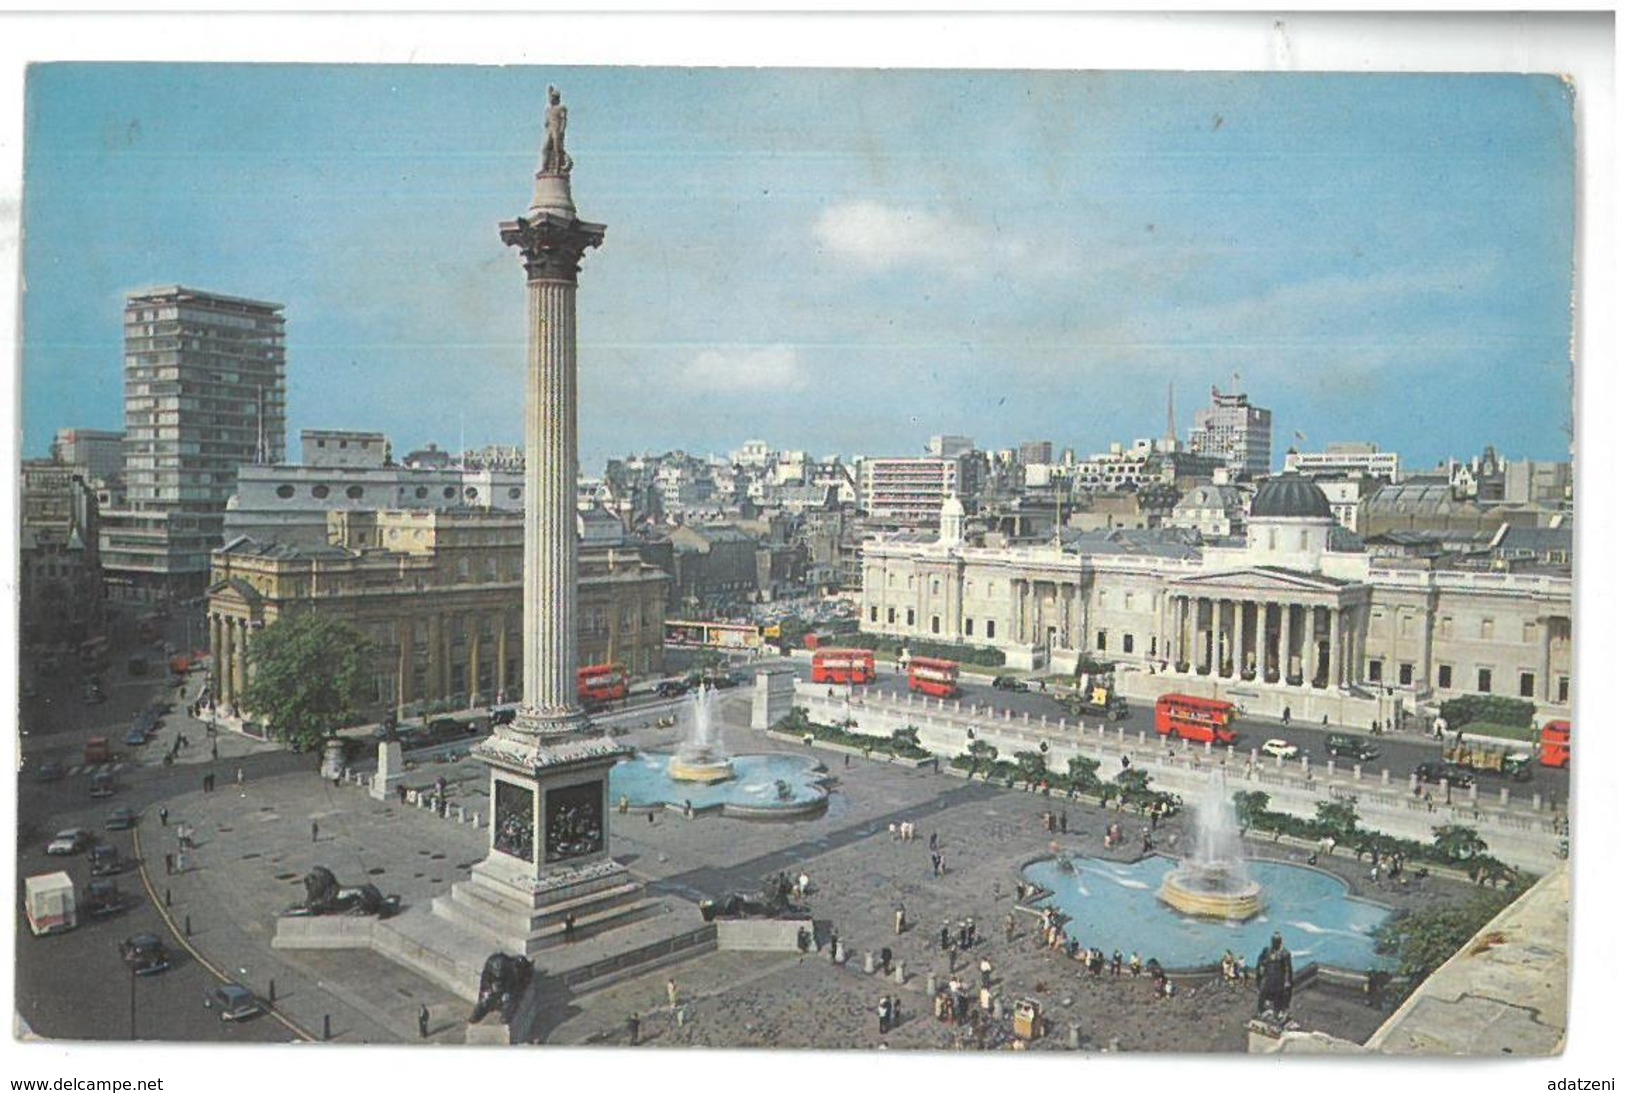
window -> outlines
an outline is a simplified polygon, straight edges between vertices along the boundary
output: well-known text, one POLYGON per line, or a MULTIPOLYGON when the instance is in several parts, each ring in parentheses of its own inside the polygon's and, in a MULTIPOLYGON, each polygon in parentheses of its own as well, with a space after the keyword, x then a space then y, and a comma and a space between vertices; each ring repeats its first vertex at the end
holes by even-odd
POLYGON ((915 577, 913 573, 907 574, 906 585, 907 589, 913 589, 915 586, 915 577))
POLYGON ((1453 676, 1452 666, 1447 664, 1440 664, 1438 667, 1438 685, 1440 689, 1448 690, 1452 688, 1453 684, 1452 678, 1453 676))
POLYGON ((912 628, 915 624, 915 610, 912 608, 908 608, 906 612, 906 625, 912 628))
POLYGON ((995 638, 995 620, 989 619, 986 623, 986 636, 989 640, 995 638))
POLYGON ((966 637, 974 637, 974 621, 970 618, 966 618, 964 626, 964 633, 966 637))
POLYGON ((364 495, 364 490, 362 486, 358 485, 352 485, 346 488, 346 496, 352 500, 358 500, 364 495))
POLYGON ((415 497, 419 499, 423 499, 427 497, 428 492, 427 487, 421 486, 417 486, 414 492, 415 497))
POLYGON ((990 581, 987 584, 987 597, 992 598, 995 594, 995 588, 994 583, 990 581))
POLYGON ((1535 673, 1527 671, 1521 671, 1519 678, 1519 696, 1525 698, 1533 698, 1535 693, 1535 673))
POLYGON ((1564 703, 1569 701, 1569 676, 1558 676, 1557 701, 1564 703))
POLYGON ((1403 686, 1412 686, 1414 675, 1414 665, 1407 662, 1402 662, 1399 667, 1398 683, 1403 686))
POLYGON ((1490 693, 1492 689, 1492 670, 1488 668, 1479 668, 1477 672, 1477 689, 1479 693, 1490 693))
POLYGON ((1525 644, 1533 644, 1537 639, 1537 630, 1536 623, 1532 621, 1524 621, 1522 625, 1522 639, 1525 644))
POLYGON ((1277 547, 1277 529, 1273 528, 1268 528, 1267 537, 1267 550, 1274 553, 1277 547))
POLYGON ((1299 531, 1299 540, 1298 549, 1301 551, 1307 551, 1309 548, 1309 535, 1308 530, 1304 529, 1299 531))
POLYGON ((1102 629, 1097 631, 1095 644, 1097 651, 1105 651, 1107 648, 1107 643, 1108 639, 1106 630, 1102 629))
POLYGON ((892 607, 887 607, 887 625, 894 625, 896 621, 896 609, 892 607))
POLYGON ((1122 651, 1126 654, 1134 653, 1134 636, 1129 633, 1124 633, 1122 640, 1122 651))
POLYGON ((931 618, 931 625, 930 629, 932 634, 939 634, 941 631, 941 620, 939 615, 933 615, 931 618))
POLYGON ((452 486, 447 486, 442 490, 443 498, 449 500, 455 498, 456 494, 456 489, 452 486))
POLYGON ((873 623, 878 621, 878 606, 874 605, 871 605, 869 611, 869 621, 873 623))
POLYGON ((1370 682, 1381 683, 1383 676, 1383 661, 1380 659, 1371 659, 1368 664, 1368 679, 1370 682))
POLYGON ((1494 637, 1494 619, 1487 617, 1480 620, 1480 638, 1484 640, 1492 640, 1494 637))
POLYGON ((1132 612, 1134 604, 1134 594, 1132 590, 1124 592, 1124 609, 1132 612))
POLYGON ((896 587, 896 576, 895 572, 887 573, 886 582, 887 587, 896 587))
POLYGON ((319 484, 312 487, 311 492, 312 496, 318 500, 325 499, 329 496, 330 490, 328 486, 324 484, 319 484))
POLYGON ((295 490, 293 486, 288 484, 284 484, 277 487, 276 492, 277 497, 285 500, 293 497, 295 490))
POLYGON ((523 493, 520 487, 510 487, 508 491, 508 497, 511 499, 519 499, 523 493))
POLYGON ((940 595, 940 580, 933 578, 931 582, 931 595, 934 596, 940 595))
POLYGON ((1443 638, 1450 638, 1453 634, 1453 620, 1451 616, 1440 616, 1438 627, 1439 636, 1443 638))
POLYGON ((1400 633, 1401 637, 1411 637, 1413 633, 1413 628, 1414 616, 1409 613, 1405 613, 1400 616, 1400 633))

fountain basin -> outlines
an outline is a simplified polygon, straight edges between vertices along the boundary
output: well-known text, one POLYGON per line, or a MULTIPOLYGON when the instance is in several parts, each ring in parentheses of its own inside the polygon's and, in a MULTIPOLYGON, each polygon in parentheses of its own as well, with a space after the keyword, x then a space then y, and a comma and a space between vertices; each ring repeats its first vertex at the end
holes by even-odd
POLYGON ((1375 952, 1373 933, 1391 914, 1391 909, 1350 894, 1347 884, 1334 875, 1313 867, 1260 859, 1248 860, 1250 873, 1268 894, 1267 905, 1249 920, 1179 914, 1158 898, 1160 887, 1172 863, 1167 857, 1151 856, 1131 863, 1082 856, 1060 859, 1045 857, 1022 868, 1023 877, 1046 891, 1036 905, 1054 907, 1066 916, 1065 932, 1081 944, 1157 958, 1172 970, 1214 966, 1227 948, 1252 962, 1274 932, 1281 932, 1300 967, 1309 961, 1360 972, 1373 967, 1391 969, 1395 959, 1375 952))
POLYGON ((1259 883, 1238 875, 1227 863, 1207 865, 1191 862, 1184 862, 1166 875, 1157 896, 1160 900, 1181 914, 1230 922, 1244 922, 1258 915, 1263 909, 1263 889, 1259 883))
POLYGON ((708 781, 678 779, 670 769, 678 756, 655 752, 642 752, 617 764, 610 772, 609 791, 611 800, 639 810, 675 808, 752 819, 798 819, 823 813, 828 804, 827 772, 822 763, 806 756, 779 753, 738 755, 726 760, 732 775, 708 781))
POLYGON ((732 760, 705 756, 688 757, 680 753, 671 757, 667 764, 667 774, 673 781, 706 784, 713 784, 731 779, 734 775, 732 760))

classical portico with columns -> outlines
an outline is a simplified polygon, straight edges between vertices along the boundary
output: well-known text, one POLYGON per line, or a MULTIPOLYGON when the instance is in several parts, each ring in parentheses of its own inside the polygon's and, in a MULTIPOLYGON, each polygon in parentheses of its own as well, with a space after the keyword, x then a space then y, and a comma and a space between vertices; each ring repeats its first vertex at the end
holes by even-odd
POLYGON ((1459 694, 1488 693, 1533 700, 1539 717, 1569 714, 1571 576, 1566 572, 1511 572, 1456 568, 1422 559, 1374 557, 1335 520, 1324 494, 1308 479, 1289 474, 1263 480, 1253 498, 1244 538, 1209 540, 1183 529, 1070 533, 1044 544, 986 547, 966 541, 962 512, 945 513, 942 533, 934 539, 907 533, 869 540, 864 547, 861 630, 898 639, 998 648, 1011 668, 1069 675, 1085 660, 1115 662, 1118 688, 1129 697, 1151 698, 1171 690, 1233 699, 1254 713, 1292 715, 1363 727, 1459 694))

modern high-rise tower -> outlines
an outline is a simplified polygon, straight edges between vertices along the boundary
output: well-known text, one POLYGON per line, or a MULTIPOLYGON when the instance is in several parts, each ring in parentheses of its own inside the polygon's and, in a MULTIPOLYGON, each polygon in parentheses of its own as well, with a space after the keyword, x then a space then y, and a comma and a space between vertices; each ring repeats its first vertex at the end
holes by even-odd
POLYGON ((220 545, 227 499, 233 494, 240 464, 281 462, 285 456, 285 350, 282 305, 171 286, 130 295, 125 307, 125 375, 124 508, 103 514, 102 557, 110 585, 122 595, 140 599, 200 594, 208 578, 211 551, 220 545))
POLYGON ((1232 475, 1244 474, 1256 478, 1267 476, 1271 469, 1272 415, 1270 410, 1251 405, 1245 393, 1223 394, 1215 386, 1211 393, 1211 405, 1196 412, 1195 426, 1190 433, 1190 451, 1194 454, 1223 457, 1232 475))

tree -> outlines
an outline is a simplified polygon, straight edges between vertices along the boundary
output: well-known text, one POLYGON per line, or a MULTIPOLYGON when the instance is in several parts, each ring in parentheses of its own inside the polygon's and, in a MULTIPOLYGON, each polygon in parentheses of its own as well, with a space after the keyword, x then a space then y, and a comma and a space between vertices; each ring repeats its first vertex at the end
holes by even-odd
POLYGON ((1232 798, 1238 823, 1244 831, 1257 825, 1258 821, 1268 810, 1270 799, 1269 794, 1259 791, 1237 791, 1232 798))
POLYGON ((1326 834, 1334 838, 1340 843, 1351 842, 1357 829, 1359 817, 1353 803, 1335 800, 1318 802, 1316 810, 1316 823, 1326 834))
POLYGON ((1433 829, 1435 846, 1443 857, 1453 861, 1467 862, 1480 856, 1487 850, 1487 845, 1474 828, 1459 824, 1438 825, 1433 829))
POLYGON ((894 750, 906 752, 911 749, 920 747, 917 727, 908 725, 892 731, 891 736, 894 750))
POLYGON ((1100 766, 1099 760, 1083 755, 1074 755, 1068 760, 1067 777, 1071 785, 1080 790, 1085 791, 1098 784, 1098 770, 1100 766))
POLYGON ((1037 751, 1019 751, 1012 756, 1017 766, 1020 778, 1030 786, 1048 778, 1047 756, 1037 751))
POLYGON ((1419 983, 1470 942, 1476 933, 1507 904, 1507 897, 1490 892, 1477 892, 1462 903, 1416 911, 1395 918, 1377 930, 1376 947, 1379 952, 1399 955, 1399 975, 1409 978, 1413 984, 1419 983))
POLYGON ((998 752, 995 746, 985 741, 975 740, 967 746, 966 751, 972 760, 970 773, 973 777, 977 768, 985 763, 990 766, 997 758, 998 752))
POLYGON ((312 613, 285 616, 265 628, 249 646, 250 681, 244 693, 244 705, 263 719, 282 739, 302 747, 315 747, 339 729, 359 721, 368 645, 360 633, 344 622, 312 613))

